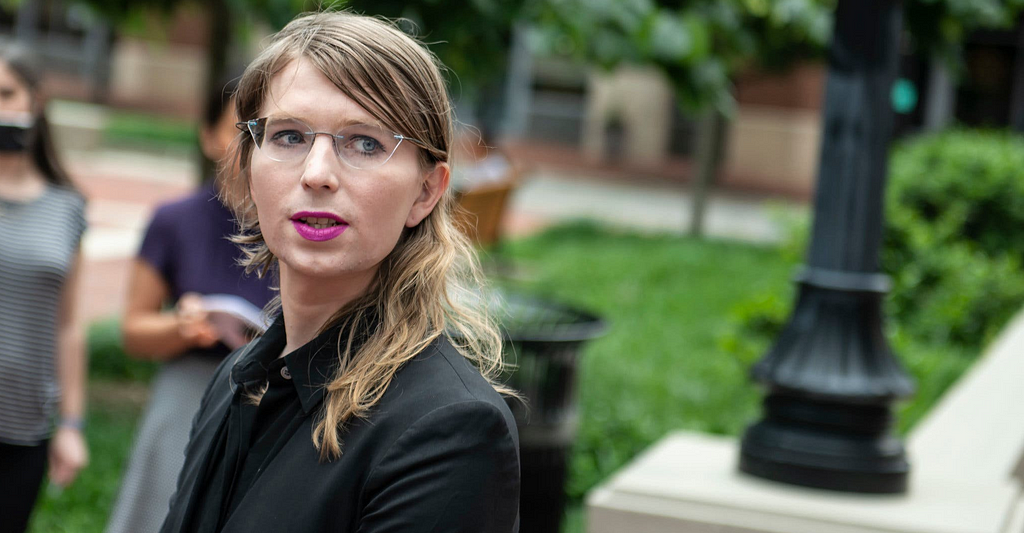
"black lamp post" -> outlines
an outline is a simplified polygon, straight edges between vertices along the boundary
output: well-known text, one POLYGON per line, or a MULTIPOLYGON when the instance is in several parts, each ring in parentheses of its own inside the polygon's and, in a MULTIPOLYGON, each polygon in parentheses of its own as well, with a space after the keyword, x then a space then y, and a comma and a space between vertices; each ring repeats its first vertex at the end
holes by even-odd
POLYGON ((838 0, 833 42, 830 51, 823 126, 823 141, 815 206, 813 231, 806 268, 800 273, 797 303, 790 320, 767 355, 752 369, 753 378, 767 387, 763 419, 748 428, 742 440, 740 470, 759 477, 799 485, 854 492, 897 493, 906 491, 908 466, 902 443, 892 434, 892 401, 913 393, 913 385, 892 354, 883 332, 882 299, 889 289, 889 278, 880 272, 879 257, 883 223, 882 205, 892 124, 890 96, 897 69, 902 20, 900 0, 838 0))

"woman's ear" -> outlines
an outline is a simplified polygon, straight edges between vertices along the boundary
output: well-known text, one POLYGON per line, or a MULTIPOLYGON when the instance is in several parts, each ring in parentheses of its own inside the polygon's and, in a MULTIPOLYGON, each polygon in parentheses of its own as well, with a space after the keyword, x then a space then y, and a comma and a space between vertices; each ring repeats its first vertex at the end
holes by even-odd
POLYGON ((424 174, 420 192, 411 209, 405 223, 406 227, 414 227, 430 214, 448 187, 450 179, 450 166, 444 162, 437 162, 433 168, 424 174))

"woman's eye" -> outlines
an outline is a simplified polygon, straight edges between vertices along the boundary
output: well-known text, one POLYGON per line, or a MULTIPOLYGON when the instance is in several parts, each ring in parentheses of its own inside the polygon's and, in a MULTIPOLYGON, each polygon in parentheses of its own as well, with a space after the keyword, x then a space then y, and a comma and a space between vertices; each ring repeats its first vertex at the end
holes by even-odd
POLYGON ((381 147, 380 143, 376 140, 368 137, 359 137, 354 140, 354 145, 356 149, 362 152, 369 153, 379 150, 381 147))
POLYGON ((302 134, 293 130, 284 131, 275 133, 272 137, 273 141, 285 144, 293 145, 302 143, 305 140, 302 134))

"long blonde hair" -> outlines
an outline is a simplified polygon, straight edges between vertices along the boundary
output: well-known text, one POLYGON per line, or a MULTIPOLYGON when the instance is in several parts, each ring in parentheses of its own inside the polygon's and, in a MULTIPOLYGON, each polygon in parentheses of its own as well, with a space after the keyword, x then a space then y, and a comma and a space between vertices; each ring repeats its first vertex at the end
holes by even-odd
MULTIPOLYGON (((454 196, 448 190, 430 214, 416 227, 405 228, 396 246, 381 264, 367 292, 339 309, 321 328, 321 332, 340 325, 349 336, 338 340, 338 369, 326 384, 324 404, 313 429, 312 440, 324 461, 341 456, 341 433, 347 421, 365 416, 379 402, 399 368, 444 334, 499 392, 514 396, 514 392, 496 381, 503 370, 501 336, 484 306, 470 305, 483 282, 473 247, 453 224, 454 196)), ((309 61, 338 88, 387 127, 421 141, 419 162, 425 171, 448 159, 453 136, 453 114, 440 64, 432 53, 388 21, 344 12, 323 12, 301 15, 272 37, 271 42, 246 70, 237 87, 236 106, 242 120, 258 117, 273 77, 289 63, 301 57, 309 61)), ((262 275, 273 273, 277 260, 263 239, 249 189, 250 161, 255 147, 251 136, 241 135, 237 151, 240 172, 225 195, 233 201, 241 232, 234 240, 243 245, 245 267, 262 275)))

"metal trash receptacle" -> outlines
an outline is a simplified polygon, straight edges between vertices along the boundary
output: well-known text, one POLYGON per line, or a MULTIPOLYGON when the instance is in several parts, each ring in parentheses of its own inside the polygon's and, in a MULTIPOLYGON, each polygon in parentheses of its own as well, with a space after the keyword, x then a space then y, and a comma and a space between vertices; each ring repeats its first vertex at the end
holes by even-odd
POLYGON ((518 391, 526 401, 526 405, 513 399, 509 400, 509 405, 516 419, 520 438, 521 466, 520 530, 524 533, 558 533, 563 519, 565 503, 565 485, 569 456, 577 435, 578 419, 576 393, 577 374, 581 348, 584 343, 602 335, 606 328, 605 323, 595 315, 567 306, 505 289, 496 292, 495 299, 500 301, 495 314, 506 338, 505 356, 516 367, 507 377, 507 383, 518 391))

